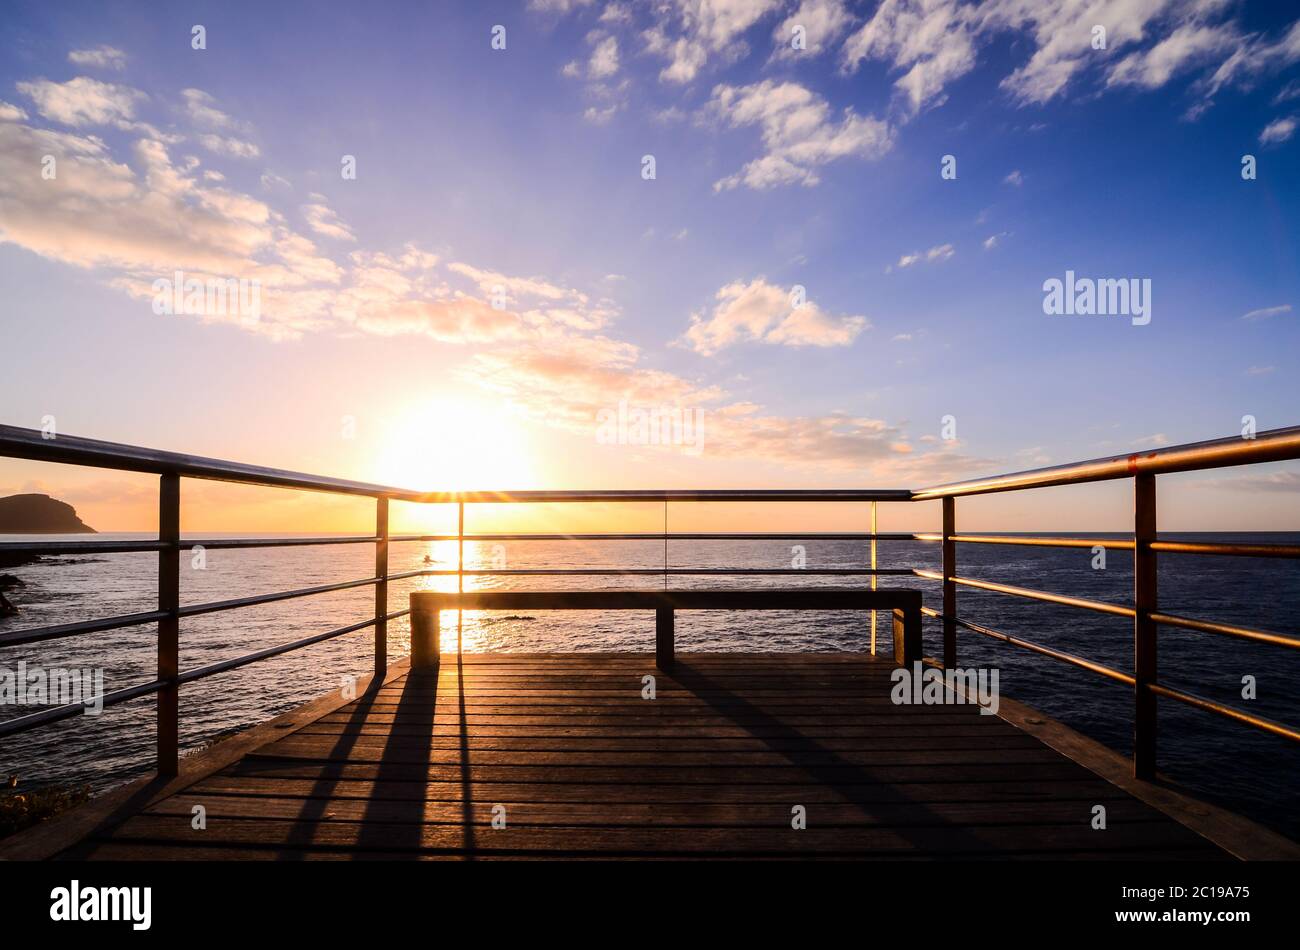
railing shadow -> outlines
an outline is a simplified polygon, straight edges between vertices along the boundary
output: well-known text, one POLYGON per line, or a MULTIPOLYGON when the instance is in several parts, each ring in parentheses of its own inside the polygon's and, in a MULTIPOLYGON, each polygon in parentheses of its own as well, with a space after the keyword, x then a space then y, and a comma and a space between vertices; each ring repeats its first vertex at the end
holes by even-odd
POLYGON ((428 778, 436 717, 439 680, 438 673, 409 672, 402 680, 402 686, 387 739, 380 753, 370 796, 367 800, 355 846, 362 851, 394 851, 414 853, 423 847, 426 815, 428 778), (413 774, 426 791, 418 796, 378 799, 377 794, 386 782, 410 781, 413 774))
POLYGON ((832 790, 867 817, 882 817, 873 810, 873 806, 908 805, 919 809, 931 819, 928 824, 910 827, 882 819, 880 826, 904 838, 921 851, 934 851, 937 828, 941 828, 944 838, 953 845, 967 844, 974 853, 986 849, 986 842, 967 828, 932 810, 926 804, 904 794, 895 782, 880 777, 871 768, 845 761, 836 750, 827 747, 777 716, 756 705, 701 668, 692 666, 688 655, 678 654, 671 676, 672 681, 689 692, 719 715, 727 718, 808 775, 813 783, 832 790), (865 785, 872 786, 874 795, 871 801, 864 800, 855 790, 865 785))
POLYGON ((461 780, 462 844, 466 860, 475 860, 475 837, 472 768, 466 705, 464 668, 462 652, 458 648, 457 657, 459 739, 461 780))
POLYGON ((369 718, 383 685, 381 678, 376 677, 365 692, 356 700, 335 744, 323 761, 321 774, 307 793, 302 806, 287 836, 279 857, 288 860, 302 860, 305 856, 303 849, 315 846, 314 836, 326 811, 331 807, 347 761, 363 733, 361 728, 369 718))

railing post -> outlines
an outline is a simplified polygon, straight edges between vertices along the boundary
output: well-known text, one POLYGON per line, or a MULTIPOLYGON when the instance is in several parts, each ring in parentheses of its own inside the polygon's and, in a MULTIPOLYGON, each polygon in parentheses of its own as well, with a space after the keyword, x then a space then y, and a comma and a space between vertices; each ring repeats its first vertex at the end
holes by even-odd
MULTIPOLYGON (((871 517, 870 522, 870 528, 872 536, 870 544, 871 589, 874 593, 878 588, 878 578, 876 572, 878 564, 877 559, 877 541, 876 534, 878 533, 877 502, 873 500, 870 504, 871 517)), ((870 654, 875 657, 877 650, 877 612, 874 608, 870 613, 871 629, 870 654)))
POLYGON ((389 501, 387 497, 376 498, 376 520, 375 575, 378 579, 375 588, 374 669, 377 683, 387 671, 387 631, 388 595, 389 501))
POLYGON ((955 556, 955 543, 952 539, 955 532, 955 497, 945 495, 942 499, 942 572, 944 578, 942 583, 943 645, 944 667, 950 669, 956 668, 957 662, 956 629, 957 603, 957 592, 954 578, 956 573, 955 556))
POLYGON ((1133 773, 1136 778, 1152 779, 1156 771, 1157 719, 1157 696, 1150 688, 1157 680, 1157 627, 1149 615, 1157 609, 1157 569, 1156 554, 1150 546, 1157 536, 1157 509, 1155 476, 1146 472, 1134 475, 1134 498, 1134 642, 1135 698, 1133 752, 1133 773))
POLYGON ((656 666, 663 671, 669 671, 673 668, 675 661, 675 617, 674 610, 670 608, 658 608, 656 612, 656 666))
MULTIPOLYGON (((465 510, 463 500, 458 503, 458 593, 463 593, 464 567, 464 520, 465 510)), ((463 622, 463 610, 457 609, 457 655, 460 656, 462 652, 463 622)))
POLYGON ((179 689, 177 679, 179 671, 179 573, 180 497, 179 476, 173 473, 160 475, 159 510, 159 541, 165 545, 158 554, 158 610, 168 612, 167 617, 159 621, 157 641, 157 679, 169 682, 157 693, 157 771, 160 776, 175 776, 179 771, 179 689))

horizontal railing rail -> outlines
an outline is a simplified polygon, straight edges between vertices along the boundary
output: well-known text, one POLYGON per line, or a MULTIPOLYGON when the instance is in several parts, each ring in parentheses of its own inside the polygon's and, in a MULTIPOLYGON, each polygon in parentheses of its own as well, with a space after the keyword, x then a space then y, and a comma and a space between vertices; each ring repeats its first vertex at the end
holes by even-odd
MULTIPOLYGON (((578 490, 430 492, 314 475, 0 425, 0 456, 159 475, 159 538, 142 540, 45 538, 0 543, 0 552, 20 555, 153 554, 159 558, 159 609, 0 633, 0 649, 150 624, 158 624, 158 672, 155 679, 104 694, 106 707, 150 695, 158 696, 158 771, 175 775, 179 755, 178 686, 373 627, 375 673, 386 672, 388 623, 411 612, 387 609, 391 582, 424 577, 456 577, 459 597, 466 577, 664 577, 751 577, 792 575, 869 578, 874 592, 878 576, 909 576, 942 584, 942 609, 923 607, 922 614, 943 624, 943 666, 956 666, 958 628, 1085 670, 1134 688, 1134 773, 1143 778, 1155 774, 1155 698, 1166 698, 1282 737, 1300 739, 1296 729, 1160 683, 1156 664, 1158 628, 1164 626, 1290 648, 1300 646, 1300 637, 1227 623, 1179 616, 1158 608, 1155 567, 1157 554, 1228 556, 1276 559, 1300 559, 1300 545, 1160 538, 1156 531, 1156 476, 1300 458, 1300 426, 1261 432, 1254 438, 1221 439, 911 490, 879 489, 578 490), (180 534, 180 479, 184 478, 373 498, 376 504, 375 533, 350 536, 186 538, 180 534), (179 599, 179 553, 188 549, 236 550, 374 544, 376 569, 370 577, 183 606, 179 599), (956 498, 978 495, 1122 479, 1134 480, 1134 528, 1131 536, 1112 538, 960 533, 956 529, 956 498), (190 670, 178 669, 179 626, 182 619, 366 587, 375 588, 374 614, 358 622, 190 670), (956 554, 959 543, 1133 551, 1134 605, 1114 604, 957 575, 956 554), (1132 673, 994 629, 957 615, 957 589, 962 587, 1132 619, 1134 626, 1134 669, 1132 673), (869 503, 872 530, 851 532, 668 532, 666 514, 669 503, 869 503), (665 506, 664 531, 619 533, 465 532, 465 505, 651 502, 665 506), (465 568, 464 543, 604 541, 655 541, 665 545, 662 568, 465 568), (869 541, 870 567, 678 567, 669 565, 668 546, 673 541, 869 541), (457 506, 457 533, 391 534, 388 525, 390 501, 457 506), (939 501, 943 510, 941 532, 879 532, 876 523, 877 503, 939 501), (393 543, 456 542, 456 567, 389 571, 389 548, 393 543), (941 569, 877 567, 876 546, 881 541, 939 543, 941 569)), ((1 737, 80 714, 83 703, 41 710, 0 723, 1 737)), ((875 652, 875 615, 872 611, 871 650, 875 652)))
POLYGON ((911 500, 929 500, 1023 489, 1060 486, 1148 475, 1168 474, 1267 462, 1292 460, 1300 457, 1300 426, 1258 432, 1254 438, 1234 437, 1160 448, 1147 452, 1116 456, 964 481, 917 490, 911 493, 911 500))
POLYGON ((69 464, 105 469, 240 483, 252 485, 416 501, 421 501, 426 494, 395 487, 320 476, 179 453, 160 451, 122 444, 71 436, 47 434, 43 431, 0 425, 0 455, 31 460, 69 464))

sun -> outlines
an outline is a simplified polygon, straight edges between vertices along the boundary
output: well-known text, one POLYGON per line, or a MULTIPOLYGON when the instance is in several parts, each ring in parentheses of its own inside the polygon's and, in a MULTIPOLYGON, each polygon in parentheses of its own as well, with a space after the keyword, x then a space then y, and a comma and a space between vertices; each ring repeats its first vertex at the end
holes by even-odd
POLYGON ((537 474, 529 433, 521 414, 506 407, 493 407, 458 397, 422 403, 401 415, 386 427, 379 456, 379 476, 383 482, 422 491, 515 490, 535 487, 537 474))

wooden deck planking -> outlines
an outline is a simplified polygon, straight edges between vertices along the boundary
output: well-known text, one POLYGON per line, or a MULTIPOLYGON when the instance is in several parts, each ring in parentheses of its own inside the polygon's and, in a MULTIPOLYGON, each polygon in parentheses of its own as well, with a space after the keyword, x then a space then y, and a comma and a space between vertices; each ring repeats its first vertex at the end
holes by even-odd
POLYGON ((70 858, 367 858, 707 857, 712 858, 1221 858, 1227 855, 1207 840, 1000 718, 980 715, 973 705, 897 706, 888 700, 892 663, 856 654, 682 654, 672 675, 656 670, 649 655, 560 654, 445 657, 439 677, 403 676, 335 711, 310 720, 66 852, 70 858), (1107 807, 1108 829, 1091 829, 1092 807, 1107 807), (807 808, 807 829, 791 829, 791 808, 807 808), (642 676, 655 675, 657 699, 642 699, 642 676), (194 806, 206 808, 207 829, 190 827, 194 806), (505 808, 506 828, 491 827, 494 806, 505 808))

